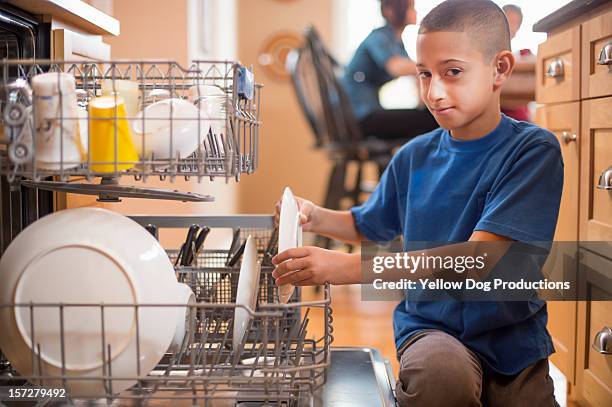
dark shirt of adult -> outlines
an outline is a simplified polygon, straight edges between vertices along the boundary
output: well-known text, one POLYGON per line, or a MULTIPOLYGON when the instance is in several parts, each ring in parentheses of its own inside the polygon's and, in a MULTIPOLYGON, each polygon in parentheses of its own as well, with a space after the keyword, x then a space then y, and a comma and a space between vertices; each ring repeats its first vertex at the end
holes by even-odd
POLYGON ((381 0, 381 12, 386 21, 385 25, 372 31, 359 46, 346 68, 341 82, 350 100, 355 115, 365 135, 393 139, 408 139, 438 127, 430 113, 425 109, 384 109, 379 102, 379 90, 386 83, 400 76, 412 76, 416 74, 415 64, 409 57, 402 42, 401 35, 405 27, 416 22, 416 13, 413 0, 381 0))

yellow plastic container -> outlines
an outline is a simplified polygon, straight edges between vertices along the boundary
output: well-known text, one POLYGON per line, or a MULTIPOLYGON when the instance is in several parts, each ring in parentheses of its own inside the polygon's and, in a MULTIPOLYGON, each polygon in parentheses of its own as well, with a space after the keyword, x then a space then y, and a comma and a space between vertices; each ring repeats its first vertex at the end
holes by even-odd
POLYGON ((140 160, 133 144, 130 126, 127 120, 124 99, 118 96, 103 96, 91 100, 89 104, 89 148, 91 159, 90 169, 95 172, 113 172, 132 168, 140 160), (115 152, 115 141, 117 148, 115 152))

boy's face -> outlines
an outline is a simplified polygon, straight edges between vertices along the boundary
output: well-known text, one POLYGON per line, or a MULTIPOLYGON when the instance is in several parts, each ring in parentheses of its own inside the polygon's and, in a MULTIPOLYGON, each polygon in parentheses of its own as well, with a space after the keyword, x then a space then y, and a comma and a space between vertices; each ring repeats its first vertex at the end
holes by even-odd
POLYGON ((473 39, 463 32, 433 32, 418 35, 417 44, 417 66, 421 97, 441 127, 453 130, 460 130, 468 127, 479 117, 499 103, 495 97, 495 67, 491 61, 486 61, 482 53, 473 43, 473 39))

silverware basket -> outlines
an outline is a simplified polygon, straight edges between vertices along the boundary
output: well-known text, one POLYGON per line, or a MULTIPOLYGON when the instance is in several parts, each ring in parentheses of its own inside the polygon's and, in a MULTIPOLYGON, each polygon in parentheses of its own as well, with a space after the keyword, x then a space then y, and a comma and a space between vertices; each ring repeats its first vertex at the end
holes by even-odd
MULTIPOLYGON (((82 390, 71 402, 83 400, 121 405, 177 405, 232 406, 237 404, 292 406, 309 405, 316 391, 325 384, 330 360, 330 347, 333 339, 330 287, 326 284, 320 299, 303 301, 298 289, 287 304, 278 303, 271 265, 262 266, 256 310, 236 304, 236 286, 241 265, 226 267, 227 250, 203 250, 193 266, 176 266, 177 279, 193 288, 197 301, 185 307, 189 316, 184 338, 179 349, 166 353, 152 371, 141 371, 139 363, 146 338, 138 338, 132 375, 112 375, 117 368, 109 356, 114 353, 105 339, 100 342, 102 373, 88 376, 86 380, 102 383, 103 395, 99 390, 90 394, 82 390), (250 316, 247 332, 238 348, 233 347, 233 320, 236 309, 245 308, 250 316), (117 394, 113 388, 121 379, 135 382, 132 387, 117 394)), ((43 308, 57 310, 59 326, 62 365, 52 373, 42 367, 41 356, 46 351, 35 345, 31 357, 32 375, 20 376, 15 372, 0 375, 0 386, 29 385, 70 389, 71 381, 84 381, 67 373, 64 361, 69 353, 79 350, 65 346, 63 316, 71 308, 84 306, 79 304, 0 304, 0 313, 24 306, 33 316, 43 308)), ((207 216, 167 217, 137 216, 131 218, 143 226, 154 225, 159 228, 186 228, 193 224, 227 228, 240 228, 240 239, 252 236, 256 240, 260 262, 265 260, 264 253, 272 237, 272 218, 268 216, 207 216)), ((168 307, 168 304, 101 304, 92 306, 99 311, 101 321, 117 307, 125 312, 145 313, 148 308, 168 307)), ((169 258, 176 259, 177 251, 169 249, 169 258)), ((102 322, 101 338, 106 338, 102 322)), ((135 333, 141 332, 137 321, 135 333)))
POLYGON ((3 100, 0 131, 0 172, 11 180, 24 177, 38 181, 54 175, 58 181, 67 181, 73 176, 85 177, 89 182, 95 177, 114 178, 131 175, 138 180, 153 176, 173 180, 176 176, 201 178, 210 177, 239 178, 241 173, 253 173, 258 167, 258 139, 261 84, 256 84, 251 70, 234 61, 194 61, 186 68, 173 61, 142 61, 130 60, 98 61, 2 60, 0 66, 3 100))

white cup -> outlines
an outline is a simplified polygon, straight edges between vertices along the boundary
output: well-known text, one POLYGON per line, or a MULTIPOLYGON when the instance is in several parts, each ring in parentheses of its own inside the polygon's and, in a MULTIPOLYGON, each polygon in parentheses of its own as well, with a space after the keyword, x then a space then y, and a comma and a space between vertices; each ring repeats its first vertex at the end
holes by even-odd
POLYGON ((85 152, 78 135, 78 121, 75 77, 69 74, 58 72, 38 74, 32 78, 32 87, 34 95, 34 113, 36 124, 36 157, 37 165, 41 168, 53 170, 66 169, 76 167, 82 162, 85 152))
POLYGON ((103 81, 101 86, 102 96, 113 96, 116 94, 122 97, 125 103, 125 107, 128 120, 134 119, 138 110, 139 90, 139 86, 138 82, 128 80, 118 79, 111 80, 109 79, 103 81))

